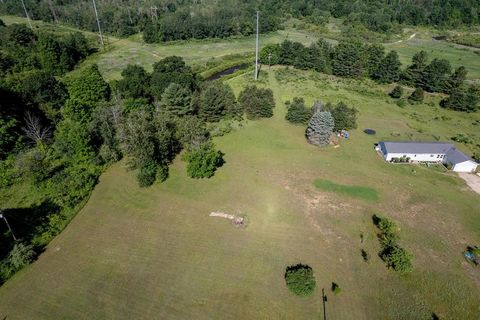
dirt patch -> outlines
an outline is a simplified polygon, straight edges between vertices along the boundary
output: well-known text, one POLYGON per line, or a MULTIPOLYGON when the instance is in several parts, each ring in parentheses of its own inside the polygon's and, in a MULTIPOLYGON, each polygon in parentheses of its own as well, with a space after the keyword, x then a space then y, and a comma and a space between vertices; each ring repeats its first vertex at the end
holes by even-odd
POLYGON ((459 177, 461 177, 467 184, 472 190, 478 194, 480 194, 480 176, 476 175, 478 174, 462 173, 458 173, 459 177))

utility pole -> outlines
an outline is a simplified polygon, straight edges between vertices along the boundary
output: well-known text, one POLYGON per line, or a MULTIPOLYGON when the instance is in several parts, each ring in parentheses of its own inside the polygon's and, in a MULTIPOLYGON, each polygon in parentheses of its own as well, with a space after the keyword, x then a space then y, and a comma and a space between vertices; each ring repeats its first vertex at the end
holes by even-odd
POLYGON ((29 15, 25 5, 24 0, 21 0, 22 4, 26 17, 28 21, 29 26, 32 30, 33 29, 29 15))
POLYGON ((99 33, 102 46, 103 47, 105 46, 103 38, 100 24, 97 10, 95 0, 92 0, 97 22, 99 33))
POLYGON ((255 81, 258 80, 258 58, 259 40, 259 11, 257 11, 256 16, 257 21, 256 30, 256 48, 255 67, 255 78, 254 76, 255 81))
POLYGON ((153 21, 158 19, 158 15, 157 10, 158 12, 158 7, 156 6, 151 6, 150 9, 150 13, 152 21, 153 21))
POLYGON ((17 241, 17 239, 14 234, 13 231, 10 226, 5 216, 1 213, 0 214, 0 219, 2 219, 3 218, 10 232, 11 233, 14 240, 15 241, 17 241))
POLYGON ((48 0, 48 4, 50 9, 55 22, 56 23, 58 24, 59 23, 58 18, 55 11, 52 1, 53 0, 48 0))

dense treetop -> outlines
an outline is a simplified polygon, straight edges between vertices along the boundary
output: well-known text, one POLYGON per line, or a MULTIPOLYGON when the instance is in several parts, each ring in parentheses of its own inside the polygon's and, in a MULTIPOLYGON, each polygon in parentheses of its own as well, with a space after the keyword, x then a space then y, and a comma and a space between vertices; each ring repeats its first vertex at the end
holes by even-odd
MULTIPOLYGON (((103 31, 124 37, 142 31, 147 42, 152 42, 191 38, 224 37, 234 35, 249 35, 255 31, 255 11, 261 11, 261 33, 279 29, 281 20, 292 16, 319 25, 325 24, 330 17, 341 18, 350 26, 361 26, 369 30, 385 33, 395 31, 399 24, 451 27, 470 26, 480 23, 480 2, 472 0, 433 0, 429 1, 417 0, 407 1, 395 0, 391 1, 375 0, 367 1, 333 0, 227 0, 220 1, 208 0, 201 1, 189 0, 154 0, 140 3, 133 0, 96 1, 103 31)), ((91 1, 69 1, 25 0, 26 6, 32 18, 48 21, 57 21, 90 31, 96 31, 96 24, 91 1)), ((0 3, 0 14, 25 15, 20 1, 5 1, 0 3)))

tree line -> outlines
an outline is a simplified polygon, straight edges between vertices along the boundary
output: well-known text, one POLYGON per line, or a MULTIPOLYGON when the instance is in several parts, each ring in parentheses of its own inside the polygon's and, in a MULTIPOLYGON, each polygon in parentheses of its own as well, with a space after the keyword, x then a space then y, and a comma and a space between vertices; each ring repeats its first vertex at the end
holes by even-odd
POLYGON ((305 70, 309 69, 338 76, 358 79, 369 78, 384 84, 398 82, 402 84, 415 87, 430 92, 436 92, 448 94, 450 96, 441 102, 441 106, 447 108, 459 111, 474 112, 479 109, 480 95, 479 87, 466 84, 467 69, 462 66, 453 70, 448 60, 436 58, 429 61, 426 51, 420 51, 413 56, 411 64, 403 69, 397 53, 393 50, 387 53, 382 45, 374 44, 368 44, 353 40, 340 42, 337 46, 333 46, 324 39, 320 40, 307 47, 300 43, 286 40, 280 44, 271 44, 264 47, 259 54, 261 62, 270 65, 278 64, 292 66, 296 68, 305 70))
MULTIPOLYGON (((405 1, 399 0, 385 1, 381 0, 363 1, 339 0, 231 0, 215 1, 155 0, 140 3, 132 0, 121 0, 106 1, 96 0, 102 28, 105 32, 119 36, 126 36, 140 32, 144 32, 149 42, 189 38, 220 37, 252 33, 254 29, 254 14, 256 10, 262 11, 262 33, 280 28, 279 21, 294 17, 315 24, 325 25, 330 17, 343 18, 346 24, 355 28, 362 28, 383 33, 391 33, 399 30, 402 25, 421 25, 452 28, 476 25, 480 22, 480 5, 479 1, 463 0, 435 0, 427 1, 419 0, 405 1)), ((24 0, 30 16, 34 19, 52 22, 56 21, 89 31, 96 31, 96 23, 91 1, 24 0)), ((0 14, 25 15, 20 1, 2 1, 0 5, 0 14)))

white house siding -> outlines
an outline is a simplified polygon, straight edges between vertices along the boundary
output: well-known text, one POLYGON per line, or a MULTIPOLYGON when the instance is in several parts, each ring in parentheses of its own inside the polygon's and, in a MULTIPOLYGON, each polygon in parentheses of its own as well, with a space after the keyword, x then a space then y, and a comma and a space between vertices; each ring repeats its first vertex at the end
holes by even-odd
POLYGON ((475 172, 477 165, 475 162, 471 161, 466 161, 464 162, 455 164, 452 168, 453 171, 458 172, 475 172))
POLYGON ((392 158, 400 158, 404 156, 409 157, 411 161, 430 162, 443 162, 445 154, 421 154, 399 153, 389 153, 386 155, 384 155, 386 161, 391 161, 392 158))

